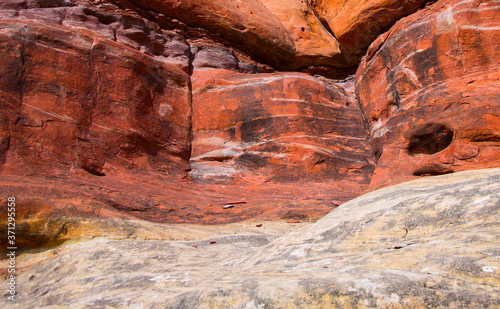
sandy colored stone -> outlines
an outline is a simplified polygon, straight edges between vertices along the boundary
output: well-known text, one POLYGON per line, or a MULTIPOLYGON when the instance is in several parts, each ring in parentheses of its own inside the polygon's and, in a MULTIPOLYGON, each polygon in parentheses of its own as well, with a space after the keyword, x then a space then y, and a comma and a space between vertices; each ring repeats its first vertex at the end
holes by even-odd
MULTIPOLYGON (((228 235, 225 228, 220 237, 213 236, 205 240, 179 241, 127 239, 117 240, 102 238, 89 241, 68 243, 42 252, 28 251, 19 255, 18 300, 12 308, 55 308, 59 307, 85 308, 97 306, 116 308, 133 308, 140 306, 151 308, 271 308, 338 307, 377 308, 429 308, 468 307, 494 308, 500 305, 500 264, 498 256, 500 169, 491 169, 425 178, 372 192, 344 204, 317 222, 304 226, 276 239, 280 229, 273 229, 267 236, 265 227, 231 227, 238 234, 228 235)), ((158 227, 167 233, 175 234, 179 227, 158 227)), ((124 226, 135 226, 139 231, 142 222, 123 222, 124 226)), ((144 228, 152 228, 151 223, 145 223, 144 228)), ((193 231, 205 229, 196 226, 193 231)))

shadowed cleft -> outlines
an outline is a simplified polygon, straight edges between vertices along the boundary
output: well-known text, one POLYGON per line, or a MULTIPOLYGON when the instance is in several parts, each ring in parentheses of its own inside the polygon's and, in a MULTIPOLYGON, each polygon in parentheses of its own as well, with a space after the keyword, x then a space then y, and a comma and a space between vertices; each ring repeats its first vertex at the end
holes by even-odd
POLYGON ((425 166, 421 168, 420 168, 413 173, 414 176, 434 176, 447 174, 455 172, 454 171, 446 167, 436 164, 432 164, 434 165, 425 166))
POLYGON ((93 158, 83 158, 81 164, 81 168, 87 172, 93 175, 98 176, 105 176, 105 173, 103 173, 102 169, 105 161, 93 158))
POLYGON ((445 149, 450 145, 454 137, 454 133, 452 129, 445 125, 431 123, 433 124, 427 124, 423 126, 416 129, 413 133, 409 139, 409 144, 407 150, 409 154, 413 156, 421 154, 426 154, 428 155, 436 153, 445 149))

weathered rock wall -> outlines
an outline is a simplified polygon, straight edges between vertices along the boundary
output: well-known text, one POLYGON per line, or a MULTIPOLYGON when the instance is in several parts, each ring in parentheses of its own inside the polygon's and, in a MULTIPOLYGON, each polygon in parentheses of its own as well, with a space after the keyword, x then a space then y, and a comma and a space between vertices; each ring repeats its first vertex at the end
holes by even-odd
POLYGON ((191 160, 191 175, 196 181, 211 182, 219 180, 239 180, 247 183, 280 182, 330 182, 335 188, 335 182, 346 180, 361 184, 369 182, 369 178, 373 169, 373 155, 362 122, 362 116, 357 105, 342 88, 326 80, 314 78, 307 74, 289 73, 261 74, 245 74, 219 70, 195 71, 193 78, 193 148, 191 160))
MULTIPOLYGON (((36 8, 2 13, 11 14, 11 18, 2 18, 1 40, 1 56, 6 60, 1 67, 0 85, 2 100, 2 164, 0 168, 5 172, 20 175, 61 174, 79 166, 90 174, 103 175, 110 169, 139 168, 143 174, 165 165, 169 166, 168 173, 180 177, 189 167, 190 145, 191 97, 189 76, 175 63, 149 56, 127 44, 135 32, 147 38, 148 31, 155 32, 139 20, 128 21, 117 15, 101 16, 97 12, 78 7, 36 8), (107 20, 113 27, 100 20, 95 15, 107 20), (131 30, 132 25, 143 29, 131 30)), ((162 33, 159 29, 154 35, 160 36, 166 45, 175 40, 175 34, 162 33)))
POLYGON ((378 160, 371 184, 371 188, 388 185, 421 176, 442 174, 465 170, 500 166, 500 90, 498 83, 500 76, 500 53, 495 43, 500 40, 500 1, 457 1, 440 1, 400 21, 372 44, 356 75, 356 92, 370 129, 373 148, 378 160))
MULTIPOLYGON (((7 197, 16 197, 16 226, 18 301, 13 308, 65 307, 158 308, 496 308, 500 306, 498 249, 499 169, 483 169, 500 166, 499 71, 500 1, 456 0, 423 1, 383 0, 372 1, 300 0, 183 1, 163 0, 1 0, 0 9, 0 247, 7 247, 7 197)), ((3 294, 0 307, 12 306, 3 294)), ((6 270, 9 260, 0 260, 0 270, 6 270)))
MULTIPOLYGON (((492 42, 498 41, 498 1, 440 1, 431 5, 428 1, 287 1, 287 5, 275 0, 231 1, 125 1, 4 0, 0 4, 0 53, 5 60, 0 65, 0 169, 3 193, 18 195, 25 205, 20 216, 38 216, 42 222, 73 213, 85 217, 133 217, 160 222, 219 223, 250 219, 291 219, 308 220, 321 217, 338 205, 371 189, 423 176, 498 166, 498 53, 492 42), (397 24, 375 41, 357 71, 355 99, 352 78, 340 81, 326 78, 352 73, 370 42, 398 20, 397 24)), ((31 227, 26 227, 26 238, 33 236, 31 227)))

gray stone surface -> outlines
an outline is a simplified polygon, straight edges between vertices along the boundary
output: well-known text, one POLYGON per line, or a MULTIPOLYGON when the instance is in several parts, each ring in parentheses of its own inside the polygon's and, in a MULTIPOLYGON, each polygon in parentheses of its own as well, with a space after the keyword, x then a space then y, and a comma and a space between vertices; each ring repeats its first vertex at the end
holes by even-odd
MULTIPOLYGON (((372 192, 344 204, 317 222, 303 226, 278 238, 286 229, 270 228, 266 234, 266 223, 262 228, 235 227, 230 234, 227 228, 220 227, 222 236, 202 240, 184 241, 97 238, 90 240, 70 242, 46 251, 26 253, 18 257, 23 267, 18 278, 18 302, 12 308, 338 308, 498 308, 500 304, 500 248, 499 243, 500 169, 488 169, 425 178, 372 192)), ((0 301, 0 306, 4 309, 7 301, 5 295, 0 301)), ((0 284, 5 285, 5 277, 0 284)))

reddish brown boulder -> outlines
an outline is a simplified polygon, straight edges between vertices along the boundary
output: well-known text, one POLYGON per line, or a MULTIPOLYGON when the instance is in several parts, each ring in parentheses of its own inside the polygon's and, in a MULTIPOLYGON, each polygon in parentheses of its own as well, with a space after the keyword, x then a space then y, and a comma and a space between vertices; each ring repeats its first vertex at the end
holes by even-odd
POLYGON ((308 186, 314 187, 311 182, 330 182, 331 187, 337 187, 336 183, 345 181, 361 184, 368 182, 372 169, 371 152, 362 123, 362 117, 358 107, 342 88, 330 82, 299 73, 251 74, 243 74, 225 70, 204 70, 195 72, 193 76, 193 139, 191 163, 191 175, 195 180, 210 183, 214 181, 254 183, 306 181, 308 186))
POLYGON ((169 166, 168 173, 180 177, 188 167, 190 148, 190 106, 189 77, 175 66, 153 58, 82 29, 60 26, 56 28, 35 22, 3 20, 0 36, 0 55, 8 61, 1 67, 0 88, 2 100, 2 172, 19 175, 65 173, 75 168, 81 168, 92 174, 103 175, 110 169, 124 169, 143 168, 145 173, 169 166))
POLYGON ((380 37, 373 43, 358 70, 356 78, 358 97, 367 119, 372 137, 372 142, 378 161, 371 184, 371 188, 384 186, 421 176, 442 174, 466 170, 500 166, 500 91, 498 87, 500 79, 500 53, 495 43, 500 40, 500 21, 498 17, 500 12, 497 1, 440 1, 415 14, 400 21, 387 33, 380 37))

